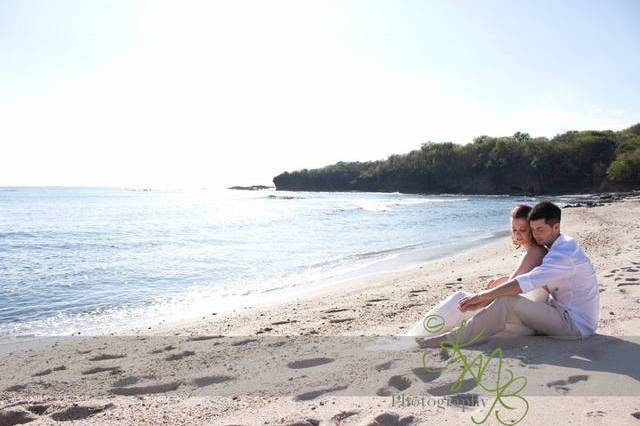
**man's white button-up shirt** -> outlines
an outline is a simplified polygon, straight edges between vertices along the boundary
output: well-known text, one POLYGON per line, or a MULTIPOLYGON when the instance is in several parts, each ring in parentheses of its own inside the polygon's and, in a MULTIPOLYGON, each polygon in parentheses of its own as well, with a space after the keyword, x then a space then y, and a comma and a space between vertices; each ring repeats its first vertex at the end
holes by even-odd
POLYGON ((552 244, 540 265, 529 272, 515 277, 523 293, 526 293, 537 288, 547 285, 557 304, 568 312, 571 318, 583 337, 589 336, 595 333, 599 317, 599 291, 595 271, 589 259, 574 239, 561 233, 552 244))

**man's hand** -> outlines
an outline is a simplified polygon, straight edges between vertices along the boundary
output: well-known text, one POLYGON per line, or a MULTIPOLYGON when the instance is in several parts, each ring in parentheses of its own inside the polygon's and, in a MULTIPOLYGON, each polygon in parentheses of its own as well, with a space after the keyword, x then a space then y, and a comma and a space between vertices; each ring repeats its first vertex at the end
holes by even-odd
POLYGON ((479 309, 485 307, 492 302, 494 298, 490 296, 485 292, 480 292, 464 298, 459 301, 458 305, 458 309, 463 312, 479 309))

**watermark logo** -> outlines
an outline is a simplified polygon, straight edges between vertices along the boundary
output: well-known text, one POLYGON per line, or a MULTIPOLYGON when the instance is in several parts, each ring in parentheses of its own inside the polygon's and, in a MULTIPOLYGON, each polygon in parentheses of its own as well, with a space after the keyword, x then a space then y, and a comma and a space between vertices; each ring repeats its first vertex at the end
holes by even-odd
POLYGON ((452 406, 460 408, 464 411, 468 407, 486 406, 486 400, 478 397, 478 395, 473 394, 461 395, 457 395, 450 397, 430 398, 432 397, 399 394, 391 396, 392 400, 391 401, 393 407, 427 407, 438 408, 440 411, 452 406))
MULTIPOLYGON (((454 363, 461 362, 463 367, 462 371, 450 389, 453 393, 459 391, 465 378, 469 375, 474 378, 477 386, 491 394, 496 395, 484 418, 479 420, 471 415, 471 420, 476 424, 484 424, 493 412, 499 424, 512 426, 522 422, 529 410, 529 402, 520 394, 527 385, 527 379, 523 376, 515 376, 510 368, 504 369, 508 375, 503 374, 503 350, 498 347, 491 352, 490 356, 485 359, 481 353, 470 361, 461 349, 477 342, 484 333, 482 329, 477 335, 465 342, 460 342, 467 323, 464 319, 461 324, 455 331, 455 341, 443 340, 440 344, 441 349, 450 349, 452 353, 445 366, 440 368, 431 368, 427 366, 428 359, 428 353, 424 353, 422 359, 423 368, 430 373, 437 373, 441 372, 454 363), (495 360, 497 364, 497 373, 494 386, 487 382, 485 374, 488 367, 495 360), (507 410, 518 410, 523 413, 513 421, 507 421, 502 413, 503 408, 507 410)), ((425 318, 423 324, 426 331, 430 333, 437 333, 445 327, 445 319, 438 315, 430 315, 425 318)))

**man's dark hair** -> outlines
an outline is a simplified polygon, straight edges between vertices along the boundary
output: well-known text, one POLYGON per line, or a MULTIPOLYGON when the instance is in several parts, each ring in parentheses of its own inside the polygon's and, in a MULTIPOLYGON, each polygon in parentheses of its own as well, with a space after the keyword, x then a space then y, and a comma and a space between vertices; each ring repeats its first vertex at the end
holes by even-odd
POLYGON ((543 201, 535 205, 531 211, 528 216, 529 221, 544 219, 546 224, 551 226, 561 221, 561 209, 556 205, 551 202, 547 201, 543 201))

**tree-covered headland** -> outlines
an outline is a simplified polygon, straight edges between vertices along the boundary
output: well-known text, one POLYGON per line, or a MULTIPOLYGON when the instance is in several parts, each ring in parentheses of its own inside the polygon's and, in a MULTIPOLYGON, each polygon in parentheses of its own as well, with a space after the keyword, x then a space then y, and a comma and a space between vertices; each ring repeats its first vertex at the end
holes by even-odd
POLYGON ((450 143, 425 143, 418 149, 405 154, 394 154, 383 160, 363 162, 340 162, 322 168, 281 173, 272 180, 278 190, 399 192, 408 193, 519 194, 559 194, 564 193, 631 190, 640 188, 640 123, 621 131, 570 131, 552 138, 540 137, 531 138, 529 134, 518 132, 508 137, 479 136, 466 145, 450 143))

